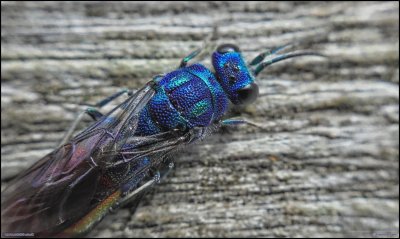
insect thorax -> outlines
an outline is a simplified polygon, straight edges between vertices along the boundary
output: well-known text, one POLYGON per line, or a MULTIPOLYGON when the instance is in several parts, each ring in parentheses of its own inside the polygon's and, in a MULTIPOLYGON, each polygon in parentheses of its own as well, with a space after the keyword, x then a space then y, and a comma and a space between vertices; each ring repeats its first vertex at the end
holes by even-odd
POLYGON ((201 64, 195 64, 169 73, 157 81, 156 86, 156 93, 141 113, 138 128, 139 135, 148 135, 177 128, 189 129, 195 127, 205 127, 220 119, 225 112, 229 102, 227 97, 222 88, 211 71, 201 64))

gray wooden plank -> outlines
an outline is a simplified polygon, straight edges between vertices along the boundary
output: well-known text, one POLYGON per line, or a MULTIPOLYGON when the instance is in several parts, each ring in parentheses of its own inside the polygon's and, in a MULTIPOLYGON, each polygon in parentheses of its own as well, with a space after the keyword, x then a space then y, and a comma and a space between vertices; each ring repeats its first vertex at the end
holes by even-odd
MULTIPOLYGON (((183 56, 200 45, 216 22, 219 30, 218 43, 230 42, 239 45, 246 57, 250 59, 263 49, 297 41, 302 49, 313 49, 330 56, 329 61, 314 57, 291 60, 271 66, 261 74, 258 80, 261 95, 255 104, 239 109, 233 109, 230 115, 240 115, 263 125, 262 129, 244 126, 220 131, 203 142, 192 146, 177 155, 175 170, 148 195, 134 216, 126 208, 108 216, 91 232, 90 236, 150 237, 197 236, 223 237, 276 236, 372 236, 379 232, 398 231, 399 217, 399 175, 398 171, 399 145, 399 6, 397 2, 124 2, 2 2, 1 9, 1 84, 1 176, 3 189, 9 179, 33 163, 55 147, 74 117, 79 104, 87 102, 93 103, 123 87, 138 88, 157 74, 170 71, 176 67, 183 56)), ((209 66, 210 59, 203 61, 209 66)))

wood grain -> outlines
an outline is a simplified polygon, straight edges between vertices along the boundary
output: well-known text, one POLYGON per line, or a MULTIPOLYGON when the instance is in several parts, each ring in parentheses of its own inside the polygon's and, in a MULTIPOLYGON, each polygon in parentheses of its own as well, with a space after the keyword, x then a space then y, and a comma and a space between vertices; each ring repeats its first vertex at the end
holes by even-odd
MULTIPOLYGON (((147 196, 134 215, 126 208, 109 215, 89 235, 95 237, 199 237, 294 237, 340 237, 344 236, 371 237, 379 233, 398 232, 399 218, 399 2, 120 2, 1 2, 1 175, 3 188, 11 178, 49 152, 56 146, 84 103, 92 103, 125 87, 133 89, 142 85, 155 75, 173 70, 187 53, 199 47, 212 30, 213 25, 218 25, 218 44, 228 42, 239 46, 248 60, 264 49, 293 42, 301 49, 312 49, 328 55, 328 59, 312 57, 289 60, 269 67, 258 78, 261 95, 255 104, 242 108, 233 108, 229 115, 244 117, 260 124, 262 128, 243 126, 222 130, 199 144, 191 146, 176 156, 174 171, 147 196)), ((209 66, 210 59, 203 61, 209 66)), ((88 125, 89 119, 80 126, 88 125)))

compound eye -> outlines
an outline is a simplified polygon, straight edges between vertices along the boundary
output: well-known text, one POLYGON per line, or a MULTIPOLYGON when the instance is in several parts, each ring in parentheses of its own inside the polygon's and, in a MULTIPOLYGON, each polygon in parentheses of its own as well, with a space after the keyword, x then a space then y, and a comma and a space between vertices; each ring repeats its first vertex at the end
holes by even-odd
POLYGON ((259 93, 259 89, 256 83, 252 82, 254 83, 252 83, 241 89, 237 92, 238 94, 238 99, 240 104, 245 105, 246 105, 253 102, 257 99, 259 93))
POLYGON ((217 49, 217 53, 218 52, 222 54, 230 52, 240 52, 239 48, 236 45, 232 44, 222 44, 224 45, 220 45, 217 49))

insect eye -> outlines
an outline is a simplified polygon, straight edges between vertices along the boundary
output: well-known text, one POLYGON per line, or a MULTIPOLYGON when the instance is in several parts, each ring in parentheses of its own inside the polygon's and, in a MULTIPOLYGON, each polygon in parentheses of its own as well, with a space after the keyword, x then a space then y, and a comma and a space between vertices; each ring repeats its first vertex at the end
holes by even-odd
POLYGON ((240 103, 241 104, 245 105, 251 103, 257 98, 259 93, 259 89, 256 83, 252 83, 239 90, 238 91, 238 99, 240 103))
POLYGON ((231 44, 224 44, 220 46, 217 49, 218 52, 222 54, 230 52, 240 52, 239 48, 235 45, 231 44))

